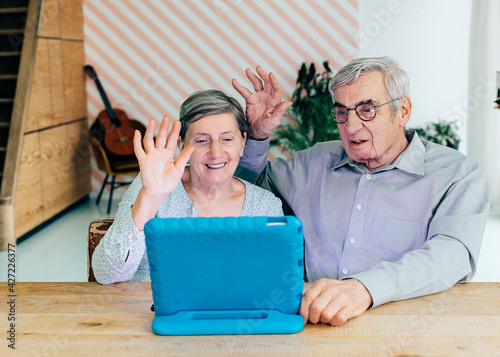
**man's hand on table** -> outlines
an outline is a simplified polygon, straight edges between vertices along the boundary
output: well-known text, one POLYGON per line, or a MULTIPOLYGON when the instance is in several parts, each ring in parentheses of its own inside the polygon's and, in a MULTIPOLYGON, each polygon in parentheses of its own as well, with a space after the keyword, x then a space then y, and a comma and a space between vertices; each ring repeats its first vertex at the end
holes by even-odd
POLYGON ((361 282, 355 279, 337 280, 322 278, 313 283, 304 283, 303 295, 299 311, 299 315, 303 317, 305 322, 329 324, 333 326, 337 326, 341 325, 350 319, 360 315, 369 308, 372 303, 371 295, 361 282))

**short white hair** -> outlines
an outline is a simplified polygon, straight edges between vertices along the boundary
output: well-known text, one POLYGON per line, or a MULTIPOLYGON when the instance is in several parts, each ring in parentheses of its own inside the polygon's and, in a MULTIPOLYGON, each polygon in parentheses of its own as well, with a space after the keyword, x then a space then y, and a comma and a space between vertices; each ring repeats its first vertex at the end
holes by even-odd
POLYGON ((394 58, 387 57, 379 57, 359 58, 354 60, 339 70, 331 80, 329 84, 329 90, 332 97, 333 103, 335 103, 334 90, 345 85, 354 83, 362 75, 375 71, 379 71, 384 74, 385 85, 389 101, 395 100, 390 103, 392 113, 394 113, 399 109, 400 103, 399 99, 409 95, 409 78, 406 72, 400 68, 399 64, 394 58))

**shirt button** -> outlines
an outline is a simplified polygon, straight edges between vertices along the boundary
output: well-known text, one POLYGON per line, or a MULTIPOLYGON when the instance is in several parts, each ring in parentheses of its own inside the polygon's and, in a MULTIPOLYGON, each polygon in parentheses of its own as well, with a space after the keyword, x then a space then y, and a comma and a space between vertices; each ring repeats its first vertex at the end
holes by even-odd
POLYGON ((356 208, 359 212, 362 208, 362 206, 358 204, 356 207, 356 208))
POLYGON ((344 268, 342 271, 342 272, 345 276, 346 274, 347 276, 348 270, 344 268))
POLYGON ((350 238, 350 243, 354 244, 356 242, 355 238, 350 238))
POLYGON ((370 180, 371 179, 371 175, 369 174, 367 174, 366 177, 367 180, 370 180))

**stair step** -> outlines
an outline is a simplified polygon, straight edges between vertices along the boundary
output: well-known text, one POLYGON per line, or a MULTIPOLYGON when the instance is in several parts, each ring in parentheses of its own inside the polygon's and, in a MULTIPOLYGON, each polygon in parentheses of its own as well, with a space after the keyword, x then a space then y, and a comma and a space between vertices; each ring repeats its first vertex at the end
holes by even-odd
POLYGON ((28 7, 12 7, 8 8, 0 8, 0 14, 3 13, 15 13, 26 12, 28 11, 28 7))
POLYGON ((9 122, 1 121, 0 122, 0 128, 7 128, 11 125, 10 124, 9 122))
POLYGON ((0 80, 4 80, 17 79, 17 75, 15 74, 0 74, 0 80))
POLYGON ((11 103, 15 100, 12 98, 0 98, 0 103, 11 103))
POLYGON ((18 34, 23 34, 24 32, 24 30, 22 29, 0 29, 0 35, 18 34))
POLYGON ((0 52, 0 57, 19 56, 20 56, 21 52, 19 51, 6 51, 4 52, 0 52))

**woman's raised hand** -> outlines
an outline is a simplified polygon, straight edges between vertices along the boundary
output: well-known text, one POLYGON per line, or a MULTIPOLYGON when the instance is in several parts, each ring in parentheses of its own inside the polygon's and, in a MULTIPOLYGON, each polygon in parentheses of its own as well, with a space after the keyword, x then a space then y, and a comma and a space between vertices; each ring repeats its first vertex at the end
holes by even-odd
POLYGON ((234 79, 232 81, 233 87, 242 95, 246 102, 246 113, 250 128, 250 137, 255 139, 262 140, 267 139, 280 124, 285 110, 293 104, 290 100, 281 102, 282 88, 275 76, 271 73, 267 73, 258 65, 256 69, 258 76, 249 69, 246 69, 246 74, 254 89, 254 93, 244 87, 234 79))
POLYGON ((194 145, 188 145, 184 147, 177 159, 175 159, 175 149, 181 128, 181 124, 178 120, 174 122, 170 134, 168 131, 170 120, 166 115, 160 125, 158 136, 154 139, 155 120, 151 120, 148 125, 143 139, 144 149, 141 144, 141 133, 136 130, 134 137, 134 151, 139 163, 143 188, 143 197, 161 203, 166 196, 174 190, 180 181, 187 163, 194 149, 194 145))

